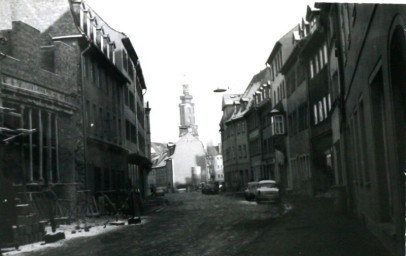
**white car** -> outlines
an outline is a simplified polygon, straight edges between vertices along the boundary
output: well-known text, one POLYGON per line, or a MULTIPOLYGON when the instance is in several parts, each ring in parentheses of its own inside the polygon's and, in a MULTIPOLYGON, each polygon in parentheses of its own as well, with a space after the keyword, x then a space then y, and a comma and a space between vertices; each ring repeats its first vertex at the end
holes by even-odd
POLYGON ((256 193, 256 199, 257 203, 264 202, 279 202, 280 200, 279 188, 277 186, 276 181, 272 180, 263 180, 258 182, 256 193))

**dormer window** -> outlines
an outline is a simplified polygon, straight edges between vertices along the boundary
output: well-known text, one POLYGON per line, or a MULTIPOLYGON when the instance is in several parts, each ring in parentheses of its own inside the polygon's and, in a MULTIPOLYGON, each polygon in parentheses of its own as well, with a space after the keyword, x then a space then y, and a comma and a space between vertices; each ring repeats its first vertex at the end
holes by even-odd
POLYGON ((123 67, 125 71, 128 71, 128 67, 127 52, 126 54, 125 50, 123 50, 123 67))
POLYGON ((94 24, 93 29, 93 36, 92 37, 95 44, 97 45, 97 31, 96 24, 94 24))
POLYGON ((109 45, 110 51, 109 49, 110 57, 110 58, 113 62, 115 65, 115 53, 114 55, 115 49, 115 44, 114 42, 110 42, 109 45))
POLYGON ((100 48, 103 53, 106 53, 105 48, 105 44, 104 39, 102 34, 100 32, 100 48))
POLYGON ((87 25, 87 11, 81 8, 80 11, 80 27, 83 32, 86 33, 87 25))
POLYGON ((111 61, 111 47, 110 43, 106 40, 106 52, 107 56, 111 61))
POLYGON ((91 28, 91 24, 90 11, 87 16, 87 27, 86 25, 87 29, 87 34, 90 39, 92 36, 93 30, 91 28))

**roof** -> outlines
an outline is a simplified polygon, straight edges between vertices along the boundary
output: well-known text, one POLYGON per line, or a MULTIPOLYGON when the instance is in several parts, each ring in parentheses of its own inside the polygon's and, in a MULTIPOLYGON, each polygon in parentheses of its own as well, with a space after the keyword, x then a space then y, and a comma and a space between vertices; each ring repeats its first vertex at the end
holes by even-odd
POLYGON ((313 17, 320 12, 320 9, 316 8, 312 8, 312 7, 308 5, 307 8, 306 16, 306 20, 308 21, 312 20, 313 17))
MULTIPOLYGON (((271 64, 275 56, 280 48, 287 44, 288 40, 291 40, 292 34, 293 32, 297 30, 298 26, 296 24, 292 29, 280 38, 275 44, 266 62, 266 64, 271 64)), ((284 54, 282 54, 282 58, 285 58, 284 54)))
MULTIPOLYGON (((146 89, 143 73, 138 61, 138 57, 133 47, 129 38, 122 32, 116 30, 110 26, 84 1, 62 0, 11 0, 0 0, 0 30, 12 29, 12 21, 21 21, 40 31, 40 33, 48 35, 56 40, 60 40, 65 36, 74 36, 86 38, 97 48, 100 50, 100 54, 103 54, 100 48, 100 39, 94 41, 80 29, 80 10, 85 9, 92 19, 92 23, 97 29, 97 33, 101 33, 107 41, 114 44, 117 50, 121 50, 125 48, 133 62, 137 72, 142 88, 146 89)), ((126 74, 121 67, 110 60, 111 64, 115 66, 121 73, 126 74)))
POLYGON ((261 70, 258 74, 254 75, 251 81, 247 87, 245 91, 241 96, 241 100, 245 102, 247 102, 247 106, 243 108, 242 107, 238 108, 236 112, 233 113, 233 114, 228 121, 234 120, 243 117, 254 103, 253 96, 258 89, 259 89, 262 84, 267 83, 270 79, 270 72, 269 68, 264 68, 266 69, 261 70))
POLYGON ((223 103, 222 102, 223 107, 226 105, 233 105, 235 100, 239 100, 241 96, 241 94, 224 94, 223 97, 222 101, 223 103))
MULTIPOLYGON (((52 0, 52 2, 48 0, 8 0, 0 0, 0 30, 7 29, 11 29, 12 21, 21 21, 37 29, 42 33, 49 29, 53 25, 67 14, 71 14, 69 0, 52 0), (48 7, 50 8, 43 8, 48 7)), ((73 16, 65 17, 65 20, 69 18, 74 25, 73 16)), ((60 35, 51 34, 51 36, 58 36, 60 35)), ((76 28, 76 33, 79 34, 79 32, 76 28)))
POLYGON ((166 166, 166 162, 173 156, 168 154, 170 153, 168 152, 163 152, 152 159, 152 167, 150 168, 158 168, 166 166))

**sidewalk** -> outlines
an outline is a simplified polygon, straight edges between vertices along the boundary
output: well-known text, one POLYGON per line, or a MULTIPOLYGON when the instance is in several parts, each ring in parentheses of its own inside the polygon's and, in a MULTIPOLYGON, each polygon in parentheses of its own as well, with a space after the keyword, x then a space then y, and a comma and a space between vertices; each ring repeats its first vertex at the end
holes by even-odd
POLYGON ((143 204, 144 210, 144 214, 146 214, 147 215, 157 211, 163 207, 164 207, 169 204, 168 199, 165 198, 165 196, 152 197, 150 196, 145 198, 144 197, 143 204))
MULTIPOLYGON (((51 228, 48 224, 45 229, 48 234, 64 233, 64 239, 51 243, 46 244, 42 241, 28 244, 20 245, 17 251, 15 247, 3 248, 3 254, 0 255, 11 255, 30 252, 40 250, 47 247, 56 247, 63 246, 69 240, 82 237, 96 236, 119 229, 129 224, 128 223, 128 217, 120 215, 119 216, 109 215, 104 216, 94 217, 88 217, 75 222, 74 220, 70 224, 64 225, 59 225, 55 233, 51 232, 51 228), (85 227, 89 227, 86 230, 85 227)), ((168 204, 168 200, 163 197, 148 197, 143 200, 144 206, 144 213, 141 219, 141 223, 134 225, 143 225, 149 221, 149 215, 159 211, 168 204)))
POLYGON ((281 218, 275 219, 269 226, 263 234, 239 254, 242 255, 287 256, 291 255, 332 256, 358 256, 362 255, 375 256, 385 256, 390 254, 383 247, 383 246, 358 220, 349 218, 333 211, 333 200, 325 198, 314 198, 299 196, 288 195, 284 200, 293 205, 293 209, 281 218))

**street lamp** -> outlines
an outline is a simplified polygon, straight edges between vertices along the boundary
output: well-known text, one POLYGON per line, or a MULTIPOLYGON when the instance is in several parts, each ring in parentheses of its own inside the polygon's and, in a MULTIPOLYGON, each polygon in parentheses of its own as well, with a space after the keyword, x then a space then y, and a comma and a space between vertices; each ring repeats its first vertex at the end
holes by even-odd
POLYGON ((231 89, 230 87, 224 88, 222 88, 218 87, 217 89, 213 90, 213 92, 218 93, 225 92, 231 89))

